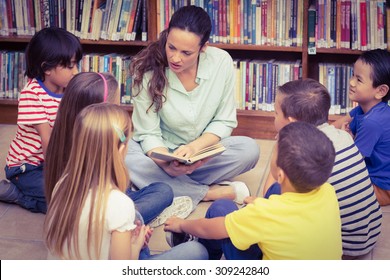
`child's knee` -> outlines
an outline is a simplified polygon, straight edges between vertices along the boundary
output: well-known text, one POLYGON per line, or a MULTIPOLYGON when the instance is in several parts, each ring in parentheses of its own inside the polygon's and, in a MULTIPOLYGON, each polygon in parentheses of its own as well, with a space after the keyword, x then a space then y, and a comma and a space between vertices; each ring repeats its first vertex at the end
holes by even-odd
POLYGON ((221 199, 214 201, 207 211, 206 216, 206 218, 222 217, 238 209, 237 205, 231 200, 225 199, 221 199))

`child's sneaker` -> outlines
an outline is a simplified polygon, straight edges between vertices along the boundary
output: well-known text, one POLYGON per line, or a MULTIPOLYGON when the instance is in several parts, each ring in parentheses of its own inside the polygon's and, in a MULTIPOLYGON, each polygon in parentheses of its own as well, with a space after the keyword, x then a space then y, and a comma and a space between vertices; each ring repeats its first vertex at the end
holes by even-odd
POLYGON ((176 246, 182 243, 190 241, 197 241, 198 239, 198 237, 196 237, 190 234, 186 233, 179 233, 167 231, 166 234, 166 240, 169 246, 172 247, 176 246))
POLYGON ((168 207, 149 223, 149 226, 154 228, 164 224, 167 219, 172 216, 176 216, 183 219, 187 217, 192 212, 193 208, 192 201, 190 197, 186 196, 182 196, 180 197, 175 197, 173 200, 172 204, 168 207))
POLYGON ((10 203, 16 203, 18 196, 20 192, 15 185, 10 182, 6 180, 1 180, 0 183, 0 201, 10 203))

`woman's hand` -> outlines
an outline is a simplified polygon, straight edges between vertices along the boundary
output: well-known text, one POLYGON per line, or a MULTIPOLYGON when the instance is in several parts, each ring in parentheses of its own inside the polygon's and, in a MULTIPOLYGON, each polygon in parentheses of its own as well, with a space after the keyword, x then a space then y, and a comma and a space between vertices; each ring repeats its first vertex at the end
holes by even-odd
POLYGON ((173 177, 175 177, 183 175, 189 175, 195 170, 207 162, 207 159, 203 160, 201 160, 191 165, 187 165, 180 163, 177 161, 172 161, 167 163, 167 165, 163 166, 162 167, 166 173, 173 177))
POLYGON ((191 156, 197 152, 198 152, 193 146, 189 145, 181 145, 175 150, 173 154, 176 155, 187 158, 191 156))

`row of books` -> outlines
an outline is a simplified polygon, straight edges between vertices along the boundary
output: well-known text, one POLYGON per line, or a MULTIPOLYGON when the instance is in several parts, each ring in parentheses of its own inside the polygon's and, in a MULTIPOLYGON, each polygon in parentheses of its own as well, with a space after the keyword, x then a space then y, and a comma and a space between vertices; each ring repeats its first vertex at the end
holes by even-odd
MULTIPOLYGON (((129 64, 130 66, 131 56, 119 55, 114 53, 110 54, 102 54, 96 53, 94 54, 85 54, 79 64, 79 72, 83 71, 96 72, 111 72, 116 78, 120 87, 120 95, 121 103, 126 104, 131 104, 131 78, 128 74, 129 64)), ((25 74, 26 69, 24 52, 4 51, 0 51, 0 98, 18 99, 20 92, 26 84, 28 80, 25 74)))
MULTIPOLYGON (((272 59, 270 60, 234 60, 236 78, 235 89, 236 105, 237 109, 248 110, 253 110, 274 111, 274 105, 277 86, 281 85, 289 81, 298 79, 302 77, 302 65, 300 60, 294 61, 281 61, 272 59)), ((131 104, 131 78, 128 72, 131 61, 131 56, 122 55, 113 53, 109 54, 92 53, 85 54, 79 64, 79 71, 106 72, 112 73, 116 78, 120 86, 120 99, 122 104, 131 104)), ((353 66, 348 64, 319 63, 319 81, 328 88, 331 95, 331 107, 330 114, 342 114, 350 111, 355 105, 348 99, 349 81, 353 72, 353 66)), ((24 75, 25 71, 25 57, 24 52, 0 51, 0 98, 6 98, 17 99, 20 92, 26 84, 27 79, 24 75)))
POLYGON ((343 48, 363 51, 378 48, 383 49, 387 48, 389 34, 386 26, 388 26, 389 16, 385 0, 318 0, 311 3, 308 13, 308 18, 309 54, 316 54, 316 48, 343 48))
POLYGON ((20 90, 24 87, 27 82, 27 79, 24 75, 26 68, 25 56, 24 52, 14 52, 0 51, 0 98, 6 98, 17 99, 19 95, 20 90))
POLYGON ((300 60, 294 61, 280 61, 273 59, 269 60, 234 60, 234 64, 236 69, 236 82, 235 87, 236 105, 237 109, 248 110, 253 110, 274 111, 275 94, 277 87, 289 81, 298 79, 302 77, 302 65, 300 60))
POLYGON ((323 84, 328 90, 330 94, 331 98, 331 106, 329 114, 344 114, 348 112, 357 105, 354 102, 350 100, 348 95, 349 89, 349 81, 353 74, 353 64, 327 63, 319 63, 319 82, 323 84))
POLYGON ((157 0, 157 29, 158 33, 167 28, 170 18, 175 11, 181 7, 187 5, 195 5, 201 7, 207 11, 212 21, 212 30, 210 38, 210 43, 244 44, 282 46, 302 46, 303 22, 303 0, 282 0, 278 1, 266 0, 157 0))
POLYGON ((99 40, 101 39, 117 41, 119 40, 132 41, 136 40, 147 41, 147 0, 42 0, 38 1, 30 0, 1 0, 0 5, 0 36, 21 35, 33 35, 42 28, 54 26, 63 28, 74 34, 82 39, 99 40))

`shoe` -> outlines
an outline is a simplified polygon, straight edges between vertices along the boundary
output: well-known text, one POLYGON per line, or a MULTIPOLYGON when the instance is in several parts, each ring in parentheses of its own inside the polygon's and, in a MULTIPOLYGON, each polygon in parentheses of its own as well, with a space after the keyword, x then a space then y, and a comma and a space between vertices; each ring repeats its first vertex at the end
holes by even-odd
POLYGON ((217 184, 220 185, 225 186, 229 186, 233 187, 233 189, 236 195, 236 197, 234 200, 235 203, 239 204, 243 204, 246 197, 250 196, 250 192, 249 189, 245 183, 238 181, 232 181, 234 182, 228 181, 224 181, 217 184))
POLYGON ((190 234, 186 233, 179 233, 167 231, 166 234, 166 240, 169 246, 172 247, 179 245, 179 244, 191 241, 197 241, 198 239, 198 237, 196 237, 190 234))
POLYGON ((179 197, 175 197, 173 200, 172 204, 161 212, 158 216, 149 223, 149 226, 154 228, 164 224, 167 219, 172 216, 177 216, 177 217, 185 219, 192 212, 193 208, 192 200, 190 197, 186 196, 183 196, 179 197))
POLYGON ((10 182, 6 180, 1 180, 0 183, 0 201, 10 203, 16 203, 20 192, 15 185, 10 182))

